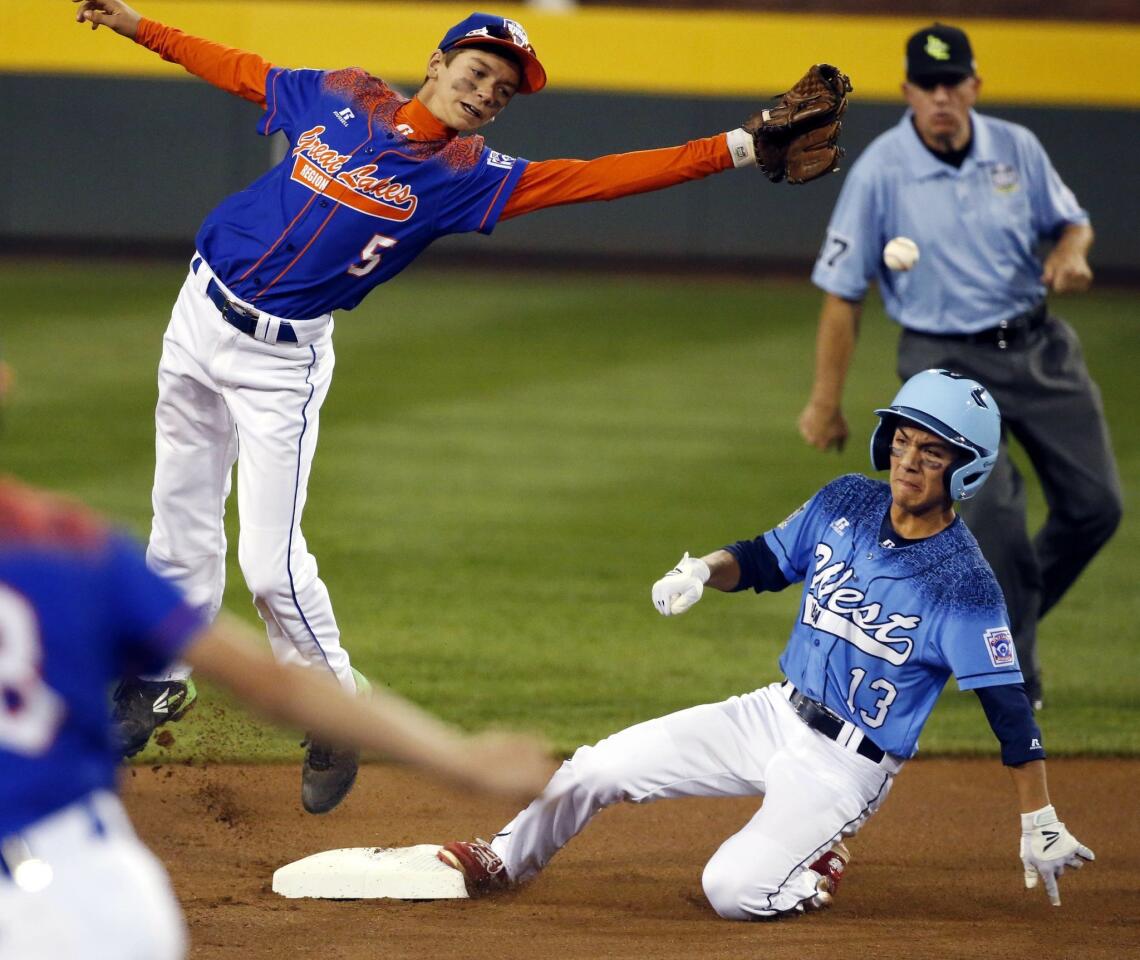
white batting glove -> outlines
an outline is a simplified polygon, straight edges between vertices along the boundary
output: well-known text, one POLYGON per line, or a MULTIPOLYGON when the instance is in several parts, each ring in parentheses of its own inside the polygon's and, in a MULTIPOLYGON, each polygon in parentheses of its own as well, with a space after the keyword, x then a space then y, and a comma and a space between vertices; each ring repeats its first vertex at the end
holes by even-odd
POLYGON ((1020 843, 1020 854, 1024 869, 1025 885, 1027 889, 1035 889, 1039 877, 1044 880, 1045 888, 1052 904, 1057 907, 1061 903, 1057 882, 1067 867, 1078 869, 1087 861, 1096 860, 1093 851, 1076 840, 1057 817, 1053 806, 1049 805, 1033 812, 1021 814, 1022 832, 1020 843))
POLYGON ((700 600, 704 586, 712 575, 708 566, 701 558, 691 558, 687 551, 674 568, 652 586, 652 598, 654 605, 663 616, 677 615, 685 612, 700 600))

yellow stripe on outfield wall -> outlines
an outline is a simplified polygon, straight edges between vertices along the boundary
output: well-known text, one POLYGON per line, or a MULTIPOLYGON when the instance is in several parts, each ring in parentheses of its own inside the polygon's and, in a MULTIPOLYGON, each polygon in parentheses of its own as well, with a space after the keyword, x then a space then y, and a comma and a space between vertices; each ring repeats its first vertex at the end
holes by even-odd
MULTIPOLYGON (((830 61, 850 73, 859 99, 897 100, 905 36, 929 20, 905 18, 585 8, 560 13, 484 0, 461 3, 393 3, 356 0, 138 0, 144 14, 202 36, 259 53, 276 63, 292 66, 336 67, 356 64, 400 84, 420 80, 426 58, 447 28, 479 6, 521 19, 548 69, 553 89, 717 96, 767 96, 787 87, 813 61, 830 61)), ((956 21, 971 33, 988 102, 1140 106, 1140 25, 981 19, 956 21)), ((24 0, 6 7, 0 50, 0 72, 37 72, 140 76, 181 76, 181 70, 101 29, 93 34, 73 22, 73 5, 65 0, 24 0)))

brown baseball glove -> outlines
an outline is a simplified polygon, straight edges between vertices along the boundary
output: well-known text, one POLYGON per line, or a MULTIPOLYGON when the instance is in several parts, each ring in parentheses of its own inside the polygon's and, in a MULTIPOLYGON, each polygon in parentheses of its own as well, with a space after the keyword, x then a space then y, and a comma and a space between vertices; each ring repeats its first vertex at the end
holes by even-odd
POLYGON ((815 64, 790 90, 778 97, 775 105, 753 114, 743 125, 743 129, 752 135, 758 164, 772 182, 786 180, 792 184, 804 183, 837 169, 837 162, 844 152, 838 145, 842 117, 847 107, 847 94, 853 89, 848 76, 830 64, 815 64))

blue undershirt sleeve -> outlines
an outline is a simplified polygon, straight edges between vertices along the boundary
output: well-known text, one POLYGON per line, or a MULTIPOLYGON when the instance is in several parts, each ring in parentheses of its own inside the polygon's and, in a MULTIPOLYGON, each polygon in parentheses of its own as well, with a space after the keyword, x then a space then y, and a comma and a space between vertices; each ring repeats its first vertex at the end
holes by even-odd
POLYGON ((1002 763, 1008 766, 1016 766, 1046 757, 1039 728, 1035 721, 1024 683, 1014 683, 979 688, 975 690, 992 730, 1001 744, 1002 763))
POLYGON ((731 592, 736 592, 751 588, 758 592, 778 592, 790 585, 780 568, 776 557, 762 535, 752 540, 742 540, 723 548, 735 557, 741 569, 740 580, 731 592))

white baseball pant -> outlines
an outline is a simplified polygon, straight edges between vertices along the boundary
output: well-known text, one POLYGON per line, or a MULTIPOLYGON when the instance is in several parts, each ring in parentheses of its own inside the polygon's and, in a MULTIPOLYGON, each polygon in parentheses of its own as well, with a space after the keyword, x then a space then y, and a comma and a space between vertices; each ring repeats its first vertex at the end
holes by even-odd
POLYGON ((180 960, 186 953, 186 935, 182 916, 164 869, 135 834, 117 796, 98 791, 41 820, 12 837, 0 838, 6 869, 0 876, 0 960, 180 960))
MULTIPOLYGON (((347 691, 356 690, 346 650, 342 649, 330 598, 300 528, 310 470, 317 443, 320 409, 328 391, 335 363, 331 316, 291 323, 300 342, 274 344, 259 340, 227 324, 204 291, 213 274, 204 262, 185 280, 166 332, 158 374, 159 395, 156 410, 156 470, 152 494, 153 522, 147 553, 149 567, 178 585, 189 603, 215 617, 222 603, 227 545, 223 521, 233 467, 237 462, 240 566, 278 661, 322 666, 332 671, 347 691)), ((180 667, 158 679, 186 677, 190 670, 180 667)), ((262 325, 276 330, 276 317, 262 325)))
POLYGON ((513 882, 524 882, 535 876, 564 844, 581 831, 598 811, 619 801, 646 802, 669 798, 764 796, 762 807, 739 832, 725 840, 703 869, 703 890, 717 914, 727 919, 756 919, 793 911, 815 894, 817 875, 806 869, 841 836, 852 836, 884 800, 901 763, 889 755, 877 764, 811 729, 794 713, 780 684, 776 684, 715 704, 700 705, 636 725, 590 746, 582 747, 556 772, 544 792, 503 829, 491 842, 513 882))

